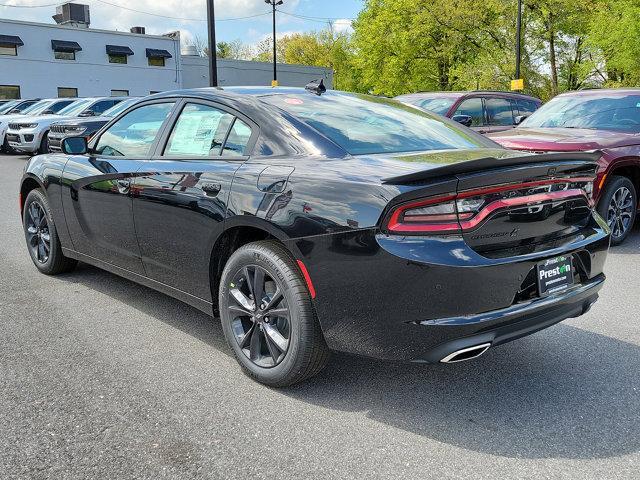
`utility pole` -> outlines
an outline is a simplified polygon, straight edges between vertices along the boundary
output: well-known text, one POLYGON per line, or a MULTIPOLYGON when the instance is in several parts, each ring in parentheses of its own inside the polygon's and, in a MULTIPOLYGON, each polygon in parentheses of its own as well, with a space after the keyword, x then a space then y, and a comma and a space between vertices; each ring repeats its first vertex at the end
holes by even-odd
POLYGON ((265 3, 272 5, 273 19, 273 71, 273 75, 272 86, 277 88, 278 84, 277 78, 276 51, 276 6, 283 5, 283 0, 265 0, 265 3))
POLYGON ((518 10, 517 14, 516 27, 516 65, 515 78, 520 80, 521 68, 521 39, 522 17, 522 0, 518 0, 517 5, 518 10))
POLYGON ((208 24, 209 62, 209 69, 210 87, 218 87, 217 66, 217 52, 215 30, 215 23, 214 0, 207 0, 207 16, 208 24))

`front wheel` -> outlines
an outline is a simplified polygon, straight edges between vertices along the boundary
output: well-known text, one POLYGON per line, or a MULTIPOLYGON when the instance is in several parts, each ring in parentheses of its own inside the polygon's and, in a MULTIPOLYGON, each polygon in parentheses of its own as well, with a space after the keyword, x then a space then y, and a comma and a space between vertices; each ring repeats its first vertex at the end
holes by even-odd
POLYGON ((40 146, 37 153, 42 154, 50 153, 49 152, 49 147, 48 132, 45 132, 43 135, 40 146))
POLYGON ((39 189, 34 189, 27 196, 23 210, 23 226, 28 250, 34 264, 40 272, 49 275, 54 275, 72 270, 77 265, 77 261, 64 256, 48 202, 44 192, 39 189))
POLYGON ((632 230, 635 220, 637 204, 637 194, 634 185, 628 178, 620 176, 611 177, 602 194, 597 208, 598 212, 607 222, 611 230, 611 245, 618 245, 624 242, 632 230))
POLYGON ((301 382, 321 371, 328 361, 329 352, 312 305, 310 295, 300 272, 289 252, 282 245, 273 241, 260 241, 243 246, 234 253, 225 266, 220 283, 219 296, 220 313, 225 336, 244 372, 257 381, 270 386, 282 387, 301 382))

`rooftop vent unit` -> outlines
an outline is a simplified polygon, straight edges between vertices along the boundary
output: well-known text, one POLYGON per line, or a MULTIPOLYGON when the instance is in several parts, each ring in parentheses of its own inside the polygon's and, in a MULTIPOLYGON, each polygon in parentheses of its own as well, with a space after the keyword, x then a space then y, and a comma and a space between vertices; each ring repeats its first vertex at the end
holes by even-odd
POLYGON ((56 14, 52 17, 56 22, 57 24, 83 28, 88 28, 90 24, 90 18, 89 5, 78 4, 74 3, 66 3, 57 7, 56 8, 56 14))
POLYGON ((142 35, 146 34, 146 28, 141 26, 133 26, 135 27, 131 27, 130 32, 136 34, 142 34, 142 35))
POLYGON ((181 55, 184 56, 199 56, 198 51, 195 45, 182 45, 181 51, 181 55))

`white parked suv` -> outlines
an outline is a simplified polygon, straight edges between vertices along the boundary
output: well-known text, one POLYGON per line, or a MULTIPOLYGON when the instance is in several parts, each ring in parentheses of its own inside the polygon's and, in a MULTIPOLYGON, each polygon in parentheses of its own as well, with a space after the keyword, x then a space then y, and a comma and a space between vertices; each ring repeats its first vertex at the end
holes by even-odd
POLYGON ((52 115, 42 115, 35 117, 13 119, 9 122, 6 137, 8 145, 14 150, 26 153, 48 153, 48 133, 51 125, 61 120, 61 117, 89 117, 101 114, 121 101, 121 97, 101 97, 99 98, 90 98, 76 99, 65 108, 52 115))
POLYGON ((3 105, 0 111, 0 146, 5 150, 9 150, 9 146, 5 139, 5 134, 8 128, 8 123, 16 119, 28 118, 29 116, 33 116, 45 114, 55 113, 72 103, 74 99, 33 99, 29 100, 16 100, 8 103, 8 105, 3 105))

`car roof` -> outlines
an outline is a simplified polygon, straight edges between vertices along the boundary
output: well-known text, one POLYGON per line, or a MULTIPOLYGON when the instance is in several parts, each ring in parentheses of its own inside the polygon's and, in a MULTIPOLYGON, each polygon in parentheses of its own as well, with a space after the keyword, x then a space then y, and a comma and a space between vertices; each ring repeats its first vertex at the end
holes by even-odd
POLYGON ((515 98, 519 98, 541 102, 538 98, 518 92, 493 90, 475 90, 471 91, 453 91, 431 92, 420 92, 400 95, 396 97, 397 99, 422 98, 426 99, 431 98, 460 98, 468 96, 485 95, 491 96, 494 95, 505 96, 515 98))
POLYGON ((591 96, 595 97, 607 95, 608 96, 619 96, 636 95, 640 95, 640 88, 612 88, 608 89, 587 89, 567 92, 557 95, 562 97, 569 96, 591 96))

